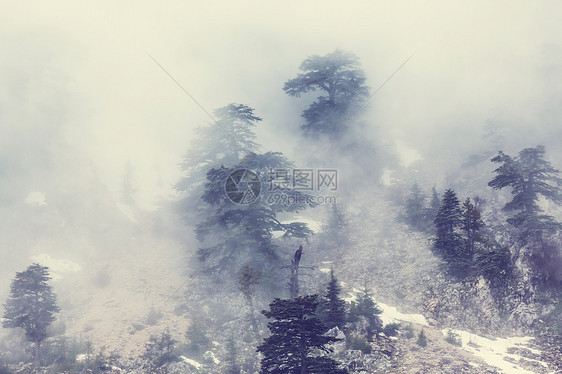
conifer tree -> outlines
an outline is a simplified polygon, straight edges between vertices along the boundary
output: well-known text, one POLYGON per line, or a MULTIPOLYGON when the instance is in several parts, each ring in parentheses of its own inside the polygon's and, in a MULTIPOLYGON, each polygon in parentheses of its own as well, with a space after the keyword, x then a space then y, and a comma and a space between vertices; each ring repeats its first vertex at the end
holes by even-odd
POLYGON ((464 257, 472 259, 475 252, 475 243, 482 240, 479 230, 485 225, 481 218, 481 213, 471 201, 468 197, 463 204, 462 219, 462 229, 464 233, 465 247, 464 257))
POLYGON ((435 186, 432 189, 432 193, 429 205, 425 208, 424 213, 424 218, 426 222, 429 222, 428 227, 433 227, 434 221, 439 211, 440 205, 441 207, 441 202, 435 186))
POLYGON ((490 161, 502 164, 494 171, 497 175, 487 184, 496 190, 508 187, 512 188, 513 199, 504 206, 505 211, 518 211, 508 222, 521 230, 522 239, 540 241, 544 233, 559 231, 562 226, 550 216, 542 214, 542 209, 537 205, 541 196, 548 200, 559 204, 562 200, 560 185, 562 181, 558 176, 559 170, 555 169, 548 161, 544 160, 545 148, 540 145, 533 148, 526 148, 519 152, 519 157, 513 158, 501 152, 490 161))
POLYGON ((427 338, 423 330, 422 329, 418 335, 418 338, 416 342, 416 344, 417 344, 422 347, 426 347, 427 345, 427 338))
POLYGON ((351 53, 337 50, 329 54, 322 56, 315 55, 308 58, 300 65, 301 74, 285 83, 283 89, 290 96, 299 97, 304 93, 318 90, 323 92, 326 96, 321 96, 306 109, 302 115, 306 122, 301 127, 305 135, 334 135, 343 134, 346 129, 346 121, 369 95, 369 88, 365 85, 366 77, 360 66, 358 57, 351 53))
POLYGON ((259 150, 254 129, 263 119, 255 115, 253 108, 243 104, 232 103, 213 111, 216 121, 196 129, 196 137, 185 156, 180 166, 183 174, 175 186, 176 191, 182 195, 182 199, 178 204, 178 212, 188 221, 193 219, 194 212, 204 212, 208 207, 200 203, 206 181, 207 172, 214 168, 218 168, 222 165, 236 165, 247 155, 259 150))
POLYGON ((48 268, 37 263, 33 263, 24 272, 17 272, 15 277, 11 284, 9 297, 5 304, 5 309, 3 327, 10 328, 23 328, 27 339, 34 343, 34 364, 37 368, 40 364, 40 345, 47 337, 47 328, 55 319, 54 314, 60 311, 56 300, 56 296, 53 292, 51 286, 47 283, 51 278, 49 275, 48 268))
POLYGON ((341 288, 337 279, 336 278, 332 269, 330 273, 330 281, 326 291, 326 295, 322 297, 319 307, 319 311, 318 314, 324 325, 329 329, 337 326, 341 329, 344 329, 347 318, 347 304, 340 296, 341 288))
POLYGON ((313 373, 339 374, 348 373, 345 369, 340 368, 340 363, 325 355, 329 350, 326 346, 336 341, 336 338, 324 336, 328 330, 317 317, 315 313, 318 305, 318 295, 306 295, 287 300, 281 299, 275 299, 269 306, 269 310, 261 311, 267 318, 274 319, 267 324, 272 334, 256 349, 263 354, 260 374, 271 374, 294 373, 304 374, 313 373), (324 355, 318 355, 322 351, 324 355))
POLYGON ((462 224, 462 212, 460 208, 460 203, 458 197, 453 189, 448 189, 444 192, 442 203, 439 209, 439 211, 434 221, 436 229, 436 239, 433 247, 435 252, 443 258, 448 258, 455 257, 457 251, 461 244, 461 238, 458 231, 462 224))
POLYGON ((335 249, 344 248, 350 244, 349 236, 348 229, 349 231, 348 219, 346 216, 344 208, 339 204, 333 204, 330 208, 328 215, 327 222, 323 228, 322 232, 320 235, 321 244, 322 248, 335 249))
POLYGON ((262 276, 261 271, 258 270, 246 263, 241 269, 238 279, 238 286, 245 298, 250 311, 250 322, 255 335, 259 340, 259 333, 257 323, 255 316, 254 305, 255 285, 259 284, 260 280, 262 276))
POLYGON ((425 226, 424 213, 425 197, 421 189, 417 183, 413 184, 410 195, 406 202, 406 217, 407 223, 417 230, 422 230, 426 228, 425 226))
POLYGON ((168 329, 167 329, 162 332, 160 337, 153 335, 151 336, 145 346, 145 351, 141 357, 146 360, 148 369, 154 373, 168 373, 168 366, 179 359, 179 356, 176 347, 177 342, 171 335, 168 329))
POLYGON ((562 194, 560 188, 562 180, 558 175, 559 171, 544 159, 545 149, 541 144, 533 148, 526 148, 520 151, 517 157, 513 158, 500 151, 491 161, 501 165, 493 171, 497 174, 488 184, 493 189, 502 189, 510 186, 513 199, 502 208, 507 211, 515 211, 514 215, 507 220, 517 231, 521 244, 527 246, 529 258, 536 265, 538 274, 546 270, 545 274, 539 274, 539 276, 546 279, 551 277, 555 273, 546 264, 562 262, 559 244, 554 248, 547 243, 546 236, 562 231, 562 225, 550 215, 546 215, 538 203, 541 197, 559 205, 562 201, 562 194))
POLYGON ((443 196, 442 204, 435 219, 436 235, 434 242, 433 249, 434 253, 444 260, 450 275, 461 277, 467 276, 473 264, 473 247, 468 248, 469 242, 462 234, 465 227, 469 230, 470 242, 472 247, 475 236, 476 228, 480 225, 480 221, 475 219, 476 211, 472 204, 468 207, 470 210, 465 222, 459 200, 453 189, 448 189, 443 196))
POLYGON ((368 322, 367 330, 367 337, 369 341, 372 335, 377 332, 381 331, 383 325, 379 315, 383 312, 374 301, 370 291, 365 284, 364 287, 361 291, 356 300, 351 302, 349 317, 349 321, 355 323, 359 322, 363 318, 368 322))
MULTIPOLYGON (((278 212, 297 212, 316 205, 303 191, 287 189, 277 194, 285 196, 286 200, 272 199, 276 191, 266 191, 265 178, 269 170, 276 169, 290 170, 294 166, 285 156, 278 152, 268 152, 263 154, 250 153, 236 165, 211 169, 207 174, 207 181, 202 199, 212 211, 207 219, 197 225, 196 230, 197 237, 204 246, 198 250, 198 254, 203 269, 210 273, 231 276, 240 270, 243 264, 251 260, 253 267, 262 271, 264 275, 275 276, 279 259, 273 239, 273 231, 283 232, 283 237, 307 238, 312 232, 304 222, 281 223, 277 218, 278 212), (225 192, 236 171, 251 171, 244 175, 252 176, 250 181, 237 181, 238 185, 254 183, 263 190, 252 201, 236 203, 225 192)), ((279 282, 266 279, 272 283, 279 282)))

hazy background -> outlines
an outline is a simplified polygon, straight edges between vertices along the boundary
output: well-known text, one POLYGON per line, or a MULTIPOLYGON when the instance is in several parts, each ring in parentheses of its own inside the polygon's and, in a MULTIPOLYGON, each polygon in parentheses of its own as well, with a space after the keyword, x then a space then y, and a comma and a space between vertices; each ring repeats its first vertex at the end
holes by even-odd
POLYGON ((370 102, 369 127, 386 145, 411 158, 449 159, 451 150, 469 153, 477 149, 489 124, 501 130, 512 151, 544 142, 551 156, 559 146, 562 90, 562 3, 555 1, 475 1, 469 2, 439 1, 421 2, 334 1, 280 2, 237 1, 199 2, 184 1, 152 2, 103 1, 3 2, 0 17, 0 147, 2 172, 16 170, 25 193, 37 190, 63 148, 80 152, 115 195, 119 194, 126 165, 131 164, 139 202, 149 209, 163 196, 173 196, 172 184, 178 180, 180 160, 189 146, 192 130, 210 119, 148 56, 152 55, 209 111, 235 101, 249 105, 265 120, 257 131, 264 148, 283 151, 293 158, 298 153, 299 117, 308 102, 288 97, 282 91, 283 82, 295 76, 303 59, 314 54, 326 54, 338 48, 358 54, 373 91, 414 52, 414 56, 370 102), (45 174, 22 175, 28 167, 40 163, 45 174))

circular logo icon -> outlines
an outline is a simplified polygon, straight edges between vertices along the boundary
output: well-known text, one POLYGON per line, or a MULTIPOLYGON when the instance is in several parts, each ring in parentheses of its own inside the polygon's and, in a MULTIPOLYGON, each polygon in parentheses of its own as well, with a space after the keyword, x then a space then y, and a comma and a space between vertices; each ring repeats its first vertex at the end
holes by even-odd
POLYGON ((234 203, 244 205, 250 204, 258 199, 261 191, 261 183, 257 174, 249 169, 237 169, 229 174, 225 182, 225 192, 228 198, 234 203))

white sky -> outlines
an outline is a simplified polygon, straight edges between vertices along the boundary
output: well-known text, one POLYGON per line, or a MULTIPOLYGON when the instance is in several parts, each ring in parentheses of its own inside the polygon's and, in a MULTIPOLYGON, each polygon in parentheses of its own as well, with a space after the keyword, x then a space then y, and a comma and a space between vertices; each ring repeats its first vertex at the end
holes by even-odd
MULTIPOLYGON (((372 89, 376 88, 414 51, 416 55, 371 101, 373 127, 406 148, 420 149, 419 142, 454 123, 458 126, 446 134, 463 136, 494 118, 532 123, 544 112, 545 97, 553 93, 560 94, 561 83, 552 83, 545 71, 552 67, 552 50, 559 58, 562 47, 562 1, 407 1, 403 2, 375 1, 223 1, 205 2, 183 1, 74 1, 2 1, 0 17, 0 40, 4 63, 30 74, 44 63, 61 75, 42 82, 46 86, 63 83, 73 99, 65 121, 69 142, 86 152, 102 177, 115 193, 119 190, 123 171, 128 160, 133 166, 141 200, 148 205, 156 194, 168 194, 179 175, 178 164, 190 143, 191 129, 209 121, 207 115, 173 83, 146 54, 152 55, 209 111, 234 101, 256 107, 257 114, 264 117, 263 127, 258 132, 264 148, 292 153, 304 102, 284 96, 281 88, 284 82, 297 74, 300 61, 313 54, 326 54, 338 48, 355 52, 360 58, 372 89)), ((37 87, 38 92, 48 96, 49 89, 37 87)))

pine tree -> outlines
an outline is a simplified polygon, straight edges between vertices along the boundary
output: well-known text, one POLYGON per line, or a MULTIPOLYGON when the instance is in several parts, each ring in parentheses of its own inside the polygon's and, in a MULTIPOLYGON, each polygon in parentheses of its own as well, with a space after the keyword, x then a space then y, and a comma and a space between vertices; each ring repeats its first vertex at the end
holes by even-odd
POLYGON ((315 313, 318 305, 318 295, 307 295, 288 300, 276 299, 269 305, 269 310, 261 311, 265 316, 274 320, 267 324, 272 334, 256 349, 263 354, 260 374, 301 373, 299 374, 317 373, 336 374, 347 373, 346 369, 341 369, 339 363, 326 355, 319 355, 318 352, 329 353, 328 344, 335 342, 337 338, 329 337, 324 335, 328 330, 317 317, 315 313))
POLYGON ((432 193, 431 198, 429 205, 425 208, 424 213, 424 218, 427 223, 429 221, 428 228, 433 228, 434 221, 439 211, 441 205, 441 201, 437 192, 435 185, 432 189, 432 193))
POLYGON ((145 347, 145 351, 141 357, 147 361, 147 365, 151 372, 156 373, 168 373, 168 366, 179 359, 179 356, 176 350, 177 341, 172 337, 168 329, 167 329, 162 332, 161 337, 151 336, 145 347))
POLYGON ((559 171, 544 159, 545 150, 544 146, 539 145, 533 148, 527 148, 520 151, 518 157, 513 158, 501 152, 490 161, 501 164, 495 171, 496 175, 488 184, 491 188, 500 189, 510 186, 513 199, 504 206, 504 210, 517 212, 506 221, 515 227, 521 244, 529 250, 527 254, 531 264, 535 267, 535 274, 544 280, 556 279, 556 270, 544 265, 562 262, 562 256, 559 245, 554 248, 548 244, 547 236, 558 233, 562 230, 562 225, 551 216, 544 214, 543 210, 538 203, 541 197, 557 204, 562 203, 562 194, 560 188, 562 179, 558 177, 559 171))
POLYGON ((320 238, 320 246, 328 250, 334 250, 346 248, 350 244, 348 219, 341 204, 333 204, 329 210, 327 221, 323 228, 322 232, 319 234, 320 238))
POLYGON ((439 209, 439 211, 434 221, 436 229, 436 239, 433 247, 435 252, 443 258, 449 258, 454 257, 461 244, 461 238, 458 231, 462 224, 462 212, 460 208, 460 203, 454 190, 452 189, 448 189, 444 192, 442 203, 439 209))
POLYGON ((464 234, 465 248, 464 256, 469 259, 472 259, 475 252, 475 244, 483 239, 482 238, 478 231, 485 225, 481 218, 481 213, 471 201, 468 197, 463 204, 462 219, 462 229, 464 234))
POLYGON ((37 368, 40 364, 40 345, 47 337, 47 328, 55 319, 54 314, 60 311, 56 301, 56 296, 53 292, 51 286, 47 283, 51 278, 49 275, 48 268, 37 263, 33 263, 24 272, 17 272, 15 277, 11 284, 10 295, 5 304, 5 309, 3 327, 10 328, 24 328, 27 339, 34 343, 35 352, 34 359, 34 363, 37 368))
POLYGON ((343 330, 347 319, 347 304, 340 296, 341 288, 334 274, 333 268, 330 273, 330 281, 327 288, 325 297, 324 295, 321 300, 319 307, 318 315, 325 326, 329 329, 331 329, 336 326, 343 330))
POLYGON ((471 203, 466 208, 471 210, 465 218, 459 201, 454 190, 448 188, 443 197, 442 204, 435 219, 436 233, 433 248, 434 253, 444 260, 450 275, 462 278, 468 275, 473 264, 473 246, 477 230, 481 225, 476 208, 471 203), (469 239, 463 236, 463 229, 470 230, 467 231, 469 239))
POLYGON ((427 345, 427 338, 423 330, 422 329, 418 335, 418 338, 416 342, 416 344, 422 347, 426 347, 427 345))
POLYGON ((306 59, 300 66, 301 74, 285 83, 283 89, 289 96, 298 97, 304 93, 319 90, 324 92, 327 96, 319 96, 317 101, 312 103, 302 116, 306 121, 301 127, 306 135, 334 135, 343 134, 346 129, 346 121, 369 95, 369 88, 365 85, 366 77, 360 66, 358 57, 351 53, 337 50, 324 56, 312 56, 306 59))
POLYGON ((208 348, 211 343, 211 341, 207 335, 207 330, 205 326, 198 320, 194 320, 189 326, 187 330, 185 335, 188 341, 187 348, 189 352, 199 357, 205 352, 208 348))
POLYGON ((410 195, 406 202, 406 220, 409 225, 418 230, 424 230, 426 227, 424 217, 424 213, 425 197, 422 191, 417 183, 413 184, 410 195))
POLYGON ((237 165, 245 156, 260 149, 256 141, 256 136, 253 130, 262 119, 254 114, 254 109, 246 105, 232 103, 214 111, 216 122, 210 123, 196 130, 196 138, 192 143, 180 166, 183 174, 174 187, 183 197, 178 204, 178 211, 188 222, 192 219, 194 212, 204 213, 207 207, 200 203, 206 181, 206 173, 213 168, 218 168, 222 165, 237 165))
POLYGON ((225 186, 233 172, 252 170, 252 183, 260 185, 262 190, 267 190, 262 182, 264 174, 273 169, 291 170, 293 165, 285 156, 277 152, 268 152, 263 154, 252 153, 243 158, 238 165, 213 169, 208 172, 202 199, 213 211, 207 219, 197 225, 196 229, 197 237, 205 246, 199 249, 198 255, 203 269, 210 273, 232 276, 247 262, 251 260, 253 266, 269 276, 275 276, 279 260, 273 238, 273 231, 283 232, 283 237, 307 238, 312 232, 304 222, 282 223, 276 218, 280 212, 297 212, 316 205, 305 193, 291 189, 281 191, 288 198, 284 201, 267 198, 273 196, 276 191, 263 191, 252 201, 246 204, 236 204, 225 192, 225 186))
POLYGON ((257 323, 255 316, 254 307, 254 300, 255 290, 254 285, 259 284, 260 280, 262 276, 261 271, 254 268, 247 263, 241 268, 241 270, 238 279, 238 286, 245 298, 250 311, 250 322, 256 338, 260 339, 257 323))
POLYGON ((561 229, 561 225, 550 216, 542 214, 542 210, 538 204, 540 196, 557 204, 562 203, 562 195, 559 187, 562 181, 558 176, 559 170, 555 169, 548 161, 544 160, 545 148, 540 145, 533 148, 526 148, 519 152, 519 157, 513 158, 501 152, 490 161, 502 164, 494 171, 497 175, 487 184, 496 190, 508 187, 512 188, 513 199, 502 208, 507 211, 517 211, 514 217, 510 218, 508 222, 521 230, 521 237, 524 241, 531 240, 540 242, 544 234, 555 232, 561 229))
POLYGON ((369 341, 373 334, 382 330, 382 322, 379 316, 382 312, 382 311, 374 301, 370 291, 366 284, 357 297, 356 301, 352 301, 350 306, 349 319, 350 322, 357 323, 362 319, 366 320, 368 324, 366 333, 369 341))

